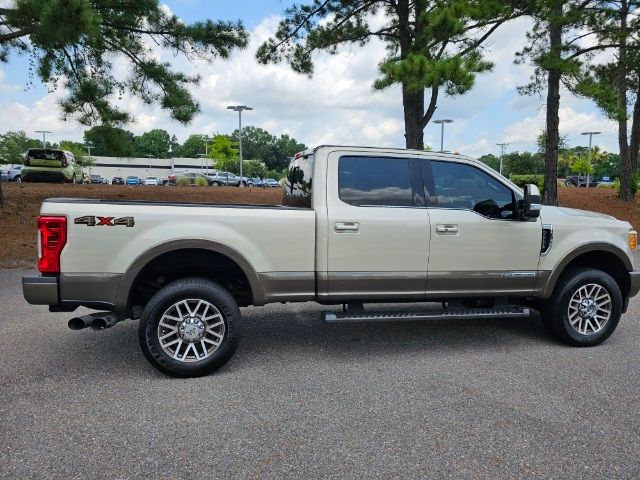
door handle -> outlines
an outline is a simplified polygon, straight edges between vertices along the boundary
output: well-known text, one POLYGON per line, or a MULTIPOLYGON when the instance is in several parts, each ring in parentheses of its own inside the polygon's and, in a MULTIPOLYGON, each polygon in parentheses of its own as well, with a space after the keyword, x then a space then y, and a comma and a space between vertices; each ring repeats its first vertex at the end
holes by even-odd
POLYGON ((450 224, 437 224, 436 227, 436 233, 441 234, 457 234, 458 232, 458 225, 450 224))
POLYGON ((353 233, 357 233, 359 230, 359 222, 336 222, 334 225, 335 232, 342 233, 347 233, 345 232, 353 233))

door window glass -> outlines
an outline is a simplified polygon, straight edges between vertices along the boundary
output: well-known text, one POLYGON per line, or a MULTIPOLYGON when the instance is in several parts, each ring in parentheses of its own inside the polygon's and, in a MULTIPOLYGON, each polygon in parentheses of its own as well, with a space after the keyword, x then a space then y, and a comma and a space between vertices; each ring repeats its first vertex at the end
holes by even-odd
POLYGON ((433 180, 433 184, 429 190, 429 206, 440 208, 469 209, 487 217, 508 219, 515 218, 514 214, 515 210, 514 205, 515 199, 512 191, 499 181, 481 170, 470 165, 460 163, 440 161, 430 161, 433 180))
POLYGON ((413 206, 411 179, 408 159, 384 157, 344 156, 339 159, 339 197, 343 202, 357 206, 413 206))

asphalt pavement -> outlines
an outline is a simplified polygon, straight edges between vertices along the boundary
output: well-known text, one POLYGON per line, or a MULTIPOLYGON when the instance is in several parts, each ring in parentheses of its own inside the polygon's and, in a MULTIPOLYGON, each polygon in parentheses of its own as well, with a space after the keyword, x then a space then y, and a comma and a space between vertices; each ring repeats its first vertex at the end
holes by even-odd
POLYGON ((72 314, 50 314, 45 307, 30 306, 22 299, 20 277, 25 271, 0 271, 0 479, 258 478, 640 478, 640 300, 634 299, 613 336, 603 345, 585 350, 567 347, 547 338, 537 318, 522 320, 454 320, 417 323, 326 325, 319 320, 323 307, 313 303, 244 308, 241 344, 235 357, 215 375, 196 379, 170 379, 147 364, 137 344, 137 322, 127 321, 101 332, 69 330, 66 324, 72 314))

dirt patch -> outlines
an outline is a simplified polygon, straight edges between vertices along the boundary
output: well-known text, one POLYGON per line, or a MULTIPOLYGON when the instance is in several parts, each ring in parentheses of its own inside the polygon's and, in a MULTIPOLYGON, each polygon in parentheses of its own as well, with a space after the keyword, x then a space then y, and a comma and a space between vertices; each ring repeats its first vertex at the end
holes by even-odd
POLYGON ((617 195, 617 191, 613 188, 588 188, 590 189, 570 187, 558 189, 559 204, 561 206, 586 210, 604 213, 628 222, 632 224, 635 229, 640 231, 640 195, 632 202, 625 202, 619 199, 617 195))
MULTIPOLYGON (((132 187, 101 185, 27 184, 5 184, 2 187, 5 195, 5 205, 0 208, 0 268, 21 268, 34 266, 36 251, 36 221, 42 201, 47 198, 58 197, 72 197, 125 200, 148 200, 184 202, 276 205, 281 203, 282 193, 280 189, 271 189, 223 187, 152 187, 148 186, 132 187)), ((614 189, 594 188, 561 188, 558 192, 560 205, 605 213, 629 222, 640 231, 640 201, 624 202, 618 199, 614 189)))
POLYGON ((34 266, 36 253, 36 219, 39 213, 41 203, 47 198, 62 197, 119 200, 138 200, 238 204, 255 204, 276 205, 281 203, 283 190, 276 188, 246 188, 242 189, 235 187, 173 187, 90 185, 50 184, 24 184, 2 183, 5 200, 5 205, 0 207, 0 268, 22 268, 34 266))

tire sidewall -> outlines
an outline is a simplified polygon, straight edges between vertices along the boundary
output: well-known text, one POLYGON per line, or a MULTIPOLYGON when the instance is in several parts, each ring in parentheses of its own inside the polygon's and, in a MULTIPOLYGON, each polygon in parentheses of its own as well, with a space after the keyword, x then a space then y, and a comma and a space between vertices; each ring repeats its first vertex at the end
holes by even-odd
POLYGON ((234 353, 237 347, 239 338, 238 326, 240 318, 240 312, 237 304, 229 292, 217 283, 203 279, 187 279, 174 282, 166 286, 156 293, 148 303, 141 316, 139 328, 139 336, 140 344, 144 354, 156 368, 170 375, 180 377, 191 377, 205 375, 215 371, 227 362, 234 353), (165 311, 172 305, 183 299, 202 299, 211 303, 219 310, 222 315, 225 328, 225 334, 221 344, 213 354, 205 359, 194 362, 184 362, 171 358, 162 348, 157 333, 158 325, 165 311))
POLYGON ((583 270, 567 280, 555 303, 555 318, 562 318, 561 323, 557 324, 560 336, 570 344, 578 346, 591 346, 600 344, 610 336, 618 325, 622 312, 623 301, 620 289, 615 280, 607 273, 596 270, 583 270), (604 328, 595 334, 585 335, 578 333, 570 324, 568 313, 568 306, 571 298, 580 287, 591 283, 598 284, 606 290, 611 297, 612 305, 611 315, 604 328))

